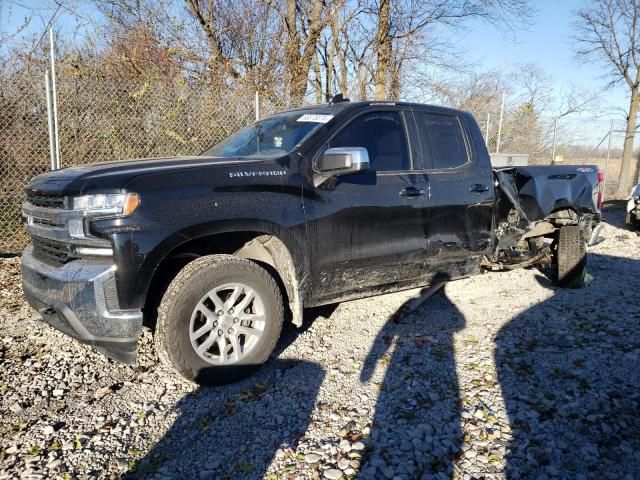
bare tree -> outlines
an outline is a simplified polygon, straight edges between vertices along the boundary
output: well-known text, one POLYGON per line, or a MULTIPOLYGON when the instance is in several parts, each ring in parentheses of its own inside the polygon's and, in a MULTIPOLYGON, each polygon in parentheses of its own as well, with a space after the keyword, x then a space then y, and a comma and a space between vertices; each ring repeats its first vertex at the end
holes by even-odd
MULTIPOLYGON (((2 31, 2 24, 0 21, 0 46, 4 46, 11 40, 19 36, 30 24, 33 19, 34 15, 33 11, 29 11, 27 15, 23 18, 21 22, 14 27, 11 31, 2 31)), ((9 0, 8 2, 0 2, 0 20, 4 19, 5 14, 7 19, 12 16, 13 4, 9 0)))
POLYGON ((586 61, 597 61, 609 71, 610 85, 625 84, 629 87, 630 99, 622 159, 617 196, 625 197, 637 177, 637 169, 632 158, 635 133, 637 126, 638 109, 640 104, 640 0, 591 0, 590 4, 576 12, 575 35, 578 56, 586 61))
POLYGON ((497 26, 510 26, 513 21, 525 21, 531 14, 530 0, 430 0, 371 0, 368 11, 376 23, 375 38, 373 45, 377 59, 374 72, 375 98, 381 100, 386 98, 395 99, 400 96, 400 77, 409 60, 418 52, 422 63, 429 63, 430 58, 424 55, 433 51, 432 43, 439 44, 439 36, 443 27, 458 28, 469 18, 481 18, 497 26))
POLYGON ((385 100, 387 93, 387 82, 389 78, 391 68, 392 44, 393 38, 391 34, 391 0, 380 0, 377 11, 378 21, 375 40, 377 59, 376 69, 374 77, 375 83, 375 100, 385 100))
POLYGON ((305 95, 312 63, 326 20, 323 15, 324 7, 324 0, 286 0, 285 10, 280 12, 285 27, 286 37, 284 57, 285 57, 285 67, 288 74, 290 98, 294 104, 300 103, 305 95))
POLYGON ((186 5, 193 16, 201 26, 205 34, 208 41, 210 52, 210 61, 212 73, 214 77, 222 71, 236 79, 240 75, 235 69, 232 62, 223 22, 220 21, 224 16, 226 6, 224 1, 216 0, 185 0, 186 5))
POLYGON ((104 41, 113 54, 108 58, 115 72, 122 76, 121 71, 128 75, 130 70, 138 70, 148 76, 149 70, 161 60, 160 66, 165 66, 168 57, 171 61, 171 69, 162 68, 166 72, 175 72, 184 78, 219 89, 237 85, 245 86, 270 96, 282 92, 284 30, 279 13, 273 5, 263 0, 246 0, 238 2, 231 0, 94 0, 103 17, 104 41), (157 53, 162 53, 164 58, 158 58, 157 53))

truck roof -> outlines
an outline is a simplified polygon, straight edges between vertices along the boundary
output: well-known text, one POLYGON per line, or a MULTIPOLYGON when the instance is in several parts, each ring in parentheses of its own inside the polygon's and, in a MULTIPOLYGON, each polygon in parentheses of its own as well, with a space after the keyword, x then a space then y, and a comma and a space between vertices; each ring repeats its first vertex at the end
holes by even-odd
POLYGON ((428 108, 429 110, 455 114, 466 113, 462 110, 430 104, 425 104, 414 102, 375 101, 359 101, 355 102, 347 101, 342 101, 335 103, 329 103, 313 105, 308 105, 292 109, 289 111, 323 111, 324 113, 340 111, 377 105, 384 106, 391 106, 428 108))

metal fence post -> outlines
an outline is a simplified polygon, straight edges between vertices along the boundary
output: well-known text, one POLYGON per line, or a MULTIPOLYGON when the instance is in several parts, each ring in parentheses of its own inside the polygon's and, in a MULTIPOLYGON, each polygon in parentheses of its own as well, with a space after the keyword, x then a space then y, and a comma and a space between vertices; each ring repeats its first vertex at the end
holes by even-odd
POLYGON ((49 137, 50 159, 51 170, 56 170, 56 146, 54 129, 55 131, 54 120, 52 98, 51 86, 49 72, 48 68, 45 72, 45 85, 47 109, 48 131, 49 137))
POLYGON ((500 149, 500 145, 502 129, 503 117, 504 113, 505 97, 505 92, 503 92, 501 108, 499 123, 497 140, 496 149, 496 153, 499 153, 500 149))
POLYGON ((257 90, 255 93, 255 120, 258 121, 260 117, 259 106, 259 94, 257 90))
POLYGON ((53 31, 52 27, 49 27, 50 54, 51 72, 51 93, 52 101, 53 123, 53 131, 55 142, 55 167, 51 168, 55 170, 60 168, 60 146, 58 132, 57 98, 55 64, 55 57, 54 44, 53 31))

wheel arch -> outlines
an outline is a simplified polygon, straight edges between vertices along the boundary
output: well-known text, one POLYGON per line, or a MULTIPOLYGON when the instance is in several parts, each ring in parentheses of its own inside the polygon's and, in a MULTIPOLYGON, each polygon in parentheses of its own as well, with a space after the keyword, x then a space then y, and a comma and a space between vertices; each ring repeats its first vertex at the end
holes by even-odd
POLYGON ((196 232, 179 232, 162 242, 150 256, 155 258, 152 274, 146 277, 148 281, 139 287, 144 300, 143 310, 146 324, 152 328, 155 324, 155 310, 171 280, 189 262, 204 255, 217 254, 230 254, 257 262, 270 271, 281 288, 292 315, 292 322, 299 326, 302 322, 303 301, 306 258, 291 235, 286 235, 283 228, 265 227, 263 222, 260 226, 254 224, 218 226, 214 228, 200 229, 196 232))
POLYGON ((580 216, 574 205, 565 205, 559 207, 555 209, 545 217, 545 220, 549 221, 553 223, 557 226, 572 225, 577 225, 579 222, 580 216))
POLYGON ((278 276, 280 281, 284 287, 290 311, 292 315, 292 321, 296 326, 301 326, 303 315, 303 302, 300 292, 300 286, 296 272, 294 260, 287 246, 277 237, 273 235, 260 235, 245 243, 239 250, 233 254, 239 257, 270 265, 278 276))

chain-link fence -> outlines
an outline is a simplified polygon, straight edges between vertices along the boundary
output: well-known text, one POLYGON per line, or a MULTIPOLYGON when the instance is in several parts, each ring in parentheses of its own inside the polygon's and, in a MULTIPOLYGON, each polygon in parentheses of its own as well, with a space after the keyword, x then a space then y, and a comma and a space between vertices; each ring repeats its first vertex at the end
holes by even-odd
POLYGON ((27 236, 22 227, 20 216, 20 210, 23 199, 23 188, 29 179, 38 174, 47 171, 50 167, 44 80, 24 79, 23 81, 0 84, 0 253, 14 253, 23 248, 27 241, 27 236))
POLYGON ((255 120, 254 96, 252 92, 236 91, 222 97, 200 88, 191 87, 185 84, 168 84, 149 82, 138 84, 131 82, 78 78, 58 81, 58 110, 61 166, 67 166, 102 161, 175 155, 188 155, 200 153, 207 145, 225 138, 231 133, 255 120))
MULTIPOLYGON (((57 83, 58 129, 61 167, 125 159, 198 154, 208 146, 221 140, 237 130, 255 121, 257 107, 262 117, 290 107, 283 100, 259 96, 256 103, 256 92, 242 89, 228 89, 223 96, 182 82, 175 83, 118 81, 103 78, 61 77, 57 83)), ((30 178, 49 169, 50 162, 45 81, 35 81, 22 84, 0 82, 0 253, 18 253, 28 242, 21 224, 20 210, 24 197, 24 186, 30 178)))
MULTIPOLYGON (((60 165, 64 167, 88 163, 134 158, 197 154, 207 147, 256 120, 256 93, 250 89, 230 88, 221 93, 183 82, 144 81, 140 82, 74 75, 72 69, 65 69, 57 77, 57 100, 60 165)), ((50 162, 45 83, 42 74, 0 77, 0 253, 17 253, 27 244, 27 238, 21 225, 20 210, 24 197, 24 186, 30 178, 49 169, 50 162)), ((529 154, 529 163, 548 164, 554 159, 557 164, 596 164, 604 171, 609 151, 607 191, 614 192, 619 169, 624 135, 619 132, 620 126, 616 125, 609 150, 607 141, 602 142, 610 127, 608 121, 587 130, 578 128, 581 138, 570 129, 579 121, 563 119, 556 130, 554 118, 539 118, 524 106, 489 110, 480 106, 469 108, 477 119, 490 152, 529 154)), ((292 107, 283 99, 259 95, 259 116, 264 116, 292 107)))

